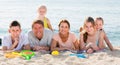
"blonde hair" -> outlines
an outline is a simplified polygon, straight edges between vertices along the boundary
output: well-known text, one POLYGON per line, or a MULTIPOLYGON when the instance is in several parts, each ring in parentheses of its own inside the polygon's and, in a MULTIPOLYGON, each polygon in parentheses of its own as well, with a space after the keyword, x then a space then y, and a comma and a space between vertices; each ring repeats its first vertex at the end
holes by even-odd
POLYGON ((45 5, 41 5, 38 9, 38 10, 43 9, 45 9, 47 12, 47 7, 45 5))
MULTIPOLYGON (((85 27, 87 22, 88 24, 88 22, 92 24, 92 25, 95 30, 95 23, 93 18, 92 17, 88 17, 85 21, 84 24, 84 29, 85 27)), ((83 39, 86 44, 86 42, 88 37, 88 33, 86 31, 83 35, 83 39)))
POLYGON ((104 21, 102 17, 97 17, 95 21, 96 23, 97 20, 101 20, 103 25, 104 23, 104 21))

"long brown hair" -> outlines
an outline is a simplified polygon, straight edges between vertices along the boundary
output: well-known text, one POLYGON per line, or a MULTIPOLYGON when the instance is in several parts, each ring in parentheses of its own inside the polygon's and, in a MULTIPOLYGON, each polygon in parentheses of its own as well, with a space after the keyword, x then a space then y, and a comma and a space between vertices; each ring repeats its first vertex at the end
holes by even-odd
POLYGON ((70 24, 68 20, 64 19, 62 20, 61 20, 58 26, 60 27, 61 23, 67 23, 67 24, 70 29, 70 24))
MULTIPOLYGON (((85 21, 84 23, 84 27, 85 29, 86 23, 90 22, 94 28, 95 24, 94 19, 92 17, 88 17, 85 21)), ((83 39, 86 44, 86 42, 88 37, 88 33, 86 31, 83 35, 83 39)))

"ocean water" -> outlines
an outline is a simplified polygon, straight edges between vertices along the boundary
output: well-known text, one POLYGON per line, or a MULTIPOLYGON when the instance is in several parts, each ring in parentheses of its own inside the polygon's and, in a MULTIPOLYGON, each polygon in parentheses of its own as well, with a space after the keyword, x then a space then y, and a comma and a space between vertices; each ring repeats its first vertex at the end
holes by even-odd
POLYGON ((2 37, 8 33, 9 24, 14 20, 18 20, 21 24, 23 31, 23 33, 25 33, 29 30, 31 29, 31 25, 34 20, 36 19, 37 15, 37 10, 40 5, 46 5, 48 9, 46 16, 47 17, 50 19, 52 26, 55 31, 58 31, 58 25, 60 20, 62 19, 66 19, 70 22, 71 26, 70 32, 71 31, 75 33, 78 38, 79 36, 79 29, 83 24, 84 21, 86 17, 91 16, 94 18, 98 17, 99 16, 103 17, 104 21, 105 21, 104 28, 106 32, 108 37, 113 45, 116 46, 120 46, 119 41, 120 43, 119 37, 120 39, 120 23, 119 25, 120 19, 120 0, 0 0, 0 37, 2 37))

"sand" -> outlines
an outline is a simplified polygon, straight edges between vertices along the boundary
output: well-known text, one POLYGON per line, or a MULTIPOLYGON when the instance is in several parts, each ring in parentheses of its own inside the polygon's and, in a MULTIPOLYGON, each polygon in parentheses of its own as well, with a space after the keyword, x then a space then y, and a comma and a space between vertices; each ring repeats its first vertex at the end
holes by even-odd
POLYGON ((0 53, 0 65, 120 65, 120 47, 116 47, 114 51, 111 51, 107 49, 103 51, 101 51, 91 54, 86 54, 84 55, 88 58, 79 58, 76 56, 71 56, 69 55, 73 53, 68 51, 66 52, 61 52, 58 56, 54 56, 46 53, 36 52, 35 53, 36 55, 29 60, 26 60, 22 57, 10 58, 12 59, 4 57, 4 54, 1 50, 0 53))

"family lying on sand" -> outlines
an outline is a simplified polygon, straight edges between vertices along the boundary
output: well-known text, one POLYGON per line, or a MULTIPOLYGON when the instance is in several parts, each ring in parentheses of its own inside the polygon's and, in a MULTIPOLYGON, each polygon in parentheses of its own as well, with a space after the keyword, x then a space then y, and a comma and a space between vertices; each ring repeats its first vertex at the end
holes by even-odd
POLYGON ((9 27, 9 30, 8 30, 10 34, 6 36, 2 39, 2 49, 3 51, 7 51, 11 50, 18 51, 23 49, 37 51, 41 50, 52 51, 56 50, 59 51, 69 50, 82 51, 86 51, 86 53, 92 53, 97 51, 102 50, 106 48, 106 45, 104 44, 104 40, 112 52, 114 50, 113 47, 110 42, 106 35, 106 34, 103 28, 104 22, 102 18, 101 17, 97 17, 95 21, 94 20, 92 17, 88 17, 84 22, 84 24, 81 28, 80 26, 80 35, 78 40, 74 33, 70 32, 70 24, 68 20, 61 20, 58 26, 59 30, 58 33, 54 34, 52 27, 48 18, 45 17, 47 10, 46 6, 42 5, 38 10, 39 15, 37 20, 33 21, 32 26, 32 30, 27 33, 27 37, 26 35, 21 33, 21 26, 19 22, 17 21, 12 21, 9 27))

